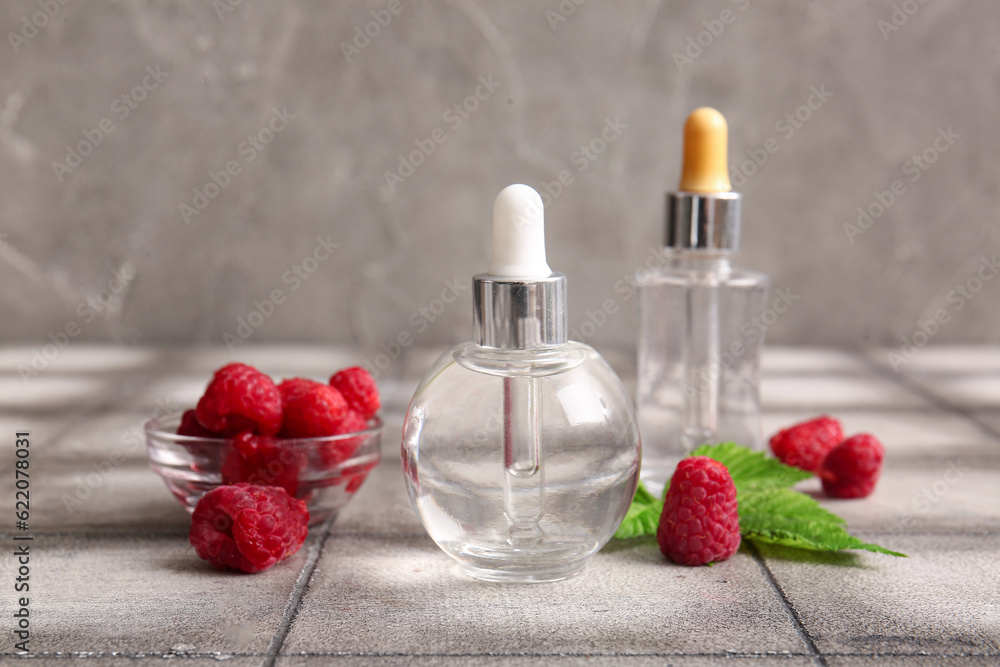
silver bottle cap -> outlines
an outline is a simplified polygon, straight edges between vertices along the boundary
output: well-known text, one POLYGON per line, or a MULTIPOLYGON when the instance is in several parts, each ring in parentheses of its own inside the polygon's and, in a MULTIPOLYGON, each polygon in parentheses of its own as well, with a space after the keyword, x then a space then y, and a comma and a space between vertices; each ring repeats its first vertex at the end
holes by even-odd
POLYGON ((549 277, 533 279, 515 279, 487 274, 476 275, 473 279, 474 325, 474 341, 479 345, 486 347, 515 350, 526 350, 565 344, 568 339, 568 328, 566 308, 566 279, 563 274, 553 273, 549 277))
POLYGON ((712 249, 735 250, 739 247, 741 227, 741 210, 742 196, 736 192, 722 192, 705 194, 688 192, 675 192, 667 194, 665 244, 669 247, 684 249, 712 249))

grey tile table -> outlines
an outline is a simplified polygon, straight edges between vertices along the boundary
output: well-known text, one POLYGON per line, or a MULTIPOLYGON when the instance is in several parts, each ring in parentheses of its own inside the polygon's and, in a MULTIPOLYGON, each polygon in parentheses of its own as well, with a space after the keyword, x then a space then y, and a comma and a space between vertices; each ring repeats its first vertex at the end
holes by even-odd
MULTIPOLYGON (((424 533, 406 498, 398 457, 402 417, 421 370, 434 351, 414 351, 379 379, 385 403, 384 460, 335 523, 313 530, 301 552, 270 570, 253 576, 218 572, 196 557, 186 540, 188 517, 149 468, 137 429, 156 411, 194 404, 212 370, 233 358, 223 349, 170 349, 89 347, 81 344, 63 350, 34 375, 24 373, 32 348, 6 348, 0 356, 0 485, 5 507, 0 562, 0 663, 30 665, 86 658, 86 664, 127 665, 170 658, 182 664, 284 665, 606 665, 1000 665, 1000 348, 927 348, 900 364, 882 350, 856 352, 792 348, 767 350, 762 383, 766 432, 822 412, 841 417, 847 432, 872 431, 888 448, 883 478, 874 496, 857 502, 823 499, 816 479, 801 483, 862 537, 911 555, 907 560, 856 551, 816 556, 781 548, 744 546, 734 558, 709 568, 684 568, 664 561, 653 540, 611 541, 577 578, 544 586, 487 584, 464 578, 424 533), (23 428, 31 431, 32 510, 31 514, 30 655, 15 651, 13 606, 17 571, 13 501, 14 434, 23 428)), ((259 346, 239 350, 238 358, 276 376, 323 376, 358 361, 349 351, 317 347, 259 346)), ((610 355, 627 383, 634 374, 627 355, 610 355)))

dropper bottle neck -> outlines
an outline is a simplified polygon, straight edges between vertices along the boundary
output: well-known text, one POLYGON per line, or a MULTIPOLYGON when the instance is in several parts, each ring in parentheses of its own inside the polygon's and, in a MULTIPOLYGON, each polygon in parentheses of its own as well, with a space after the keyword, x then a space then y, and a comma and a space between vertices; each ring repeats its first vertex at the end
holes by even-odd
POLYGON ((730 274, 733 270, 733 252, 728 250, 710 249, 682 249, 675 248, 667 250, 667 260, 666 264, 669 268, 686 272, 705 273, 711 273, 721 277, 730 274))

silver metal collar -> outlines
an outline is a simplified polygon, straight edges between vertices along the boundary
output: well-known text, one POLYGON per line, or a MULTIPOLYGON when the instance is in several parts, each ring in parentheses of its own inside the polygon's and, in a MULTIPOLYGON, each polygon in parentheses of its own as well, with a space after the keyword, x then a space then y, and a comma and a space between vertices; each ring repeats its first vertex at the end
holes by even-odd
POLYGON ((481 346, 501 349, 522 350, 541 348, 564 344, 568 339, 568 329, 566 307, 566 279, 563 274, 553 273, 547 278, 523 280, 485 274, 476 275, 473 279, 474 323, 474 341, 481 346))
POLYGON ((736 192, 724 192, 708 194, 684 192, 674 192, 667 195, 666 246, 677 248, 702 249, 738 249, 740 240, 741 222, 741 195, 736 192))

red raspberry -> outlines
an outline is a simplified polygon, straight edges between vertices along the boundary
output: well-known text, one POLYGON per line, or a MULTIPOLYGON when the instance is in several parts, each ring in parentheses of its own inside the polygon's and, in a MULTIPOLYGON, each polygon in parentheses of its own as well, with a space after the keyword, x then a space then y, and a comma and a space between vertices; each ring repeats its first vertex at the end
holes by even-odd
MULTIPOLYGON (((329 468, 334 467, 349 459, 364 441, 365 435, 351 438, 337 439, 323 444, 320 454, 322 465, 329 468)), ((341 435, 361 431, 367 429, 367 421, 357 412, 349 410, 333 435, 341 435)))
POLYGON ((355 468, 344 474, 351 477, 345 488, 346 493, 352 494, 359 490, 369 473, 377 464, 377 462, 355 468))
POLYGON ((375 381, 365 368, 355 366, 343 369, 335 374, 330 378, 330 384, 341 392, 350 407, 361 415, 366 420, 374 416, 380 407, 380 400, 377 386, 375 381))
POLYGON ((187 410, 182 416, 181 422, 176 434, 199 439, 194 441, 179 443, 193 456, 190 465, 192 470, 201 471, 207 471, 217 467, 218 454, 222 444, 221 442, 205 442, 205 439, 214 439, 222 437, 205 429, 197 420, 195 410, 187 410))
POLYGON ((203 438, 214 438, 218 436, 201 425, 197 419, 195 410, 191 409, 184 412, 182 416, 181 422, 177 430, 178 435, 203 438))
POLYGON ((874 436, 867 434, 859 434, 845 440, 831 451, 824 460, 818 472, 825 492, 834 498, 862 498, 872 493, 877 482, 885 452, 884 447, 874 436))
POLYGON ((300 549, 307 535, 309 514, 305 503, 289 496, 284 489, 246 484, 215 487, 200 499, 193 513, 189 541, 199 556, 220 569, 230 568, 250 573, 267 569, 300 549))
POLYGON ((342 435, 362 431, 367 429, 367 420, 360 414, 353 410, 348 410, 344 419, 335 431, 334 435, 342 435))
POLYGON ((338 428, 343 421, 348 410, 347 402, 337 389, 325 384, 302 378, 294 378, 282 382, 278 387, 281 395, 284 412, 281 431, 282 437, 295 438, 322 437, 336 434, 338 428))
POLYGON ((282 411, 280 394, 270 378, 253 367, 239 363, 232 363, 216 371, 196 409, 198 421, 209 430, 228 437, 243 431, 251 431, 265 435, 275 435, 281 427, 282 411))
POLYGON ((701 565, 728 559, 737 551, 741 540, 735 487, 727 468, 722 464, 704 456, 687 457, 679 463, 671 480, 657 532, 657 540, 664 555, 682 565, 701 565))
POLYGON ((244 482, 257 485, 281 487, 291 495, 295 497, 299 486, 299 476, 305 467, 305 455, 291 445, 285 444, 269 436, 259 436, 249 432, 244 432, 232 439, 229 451, 221 466, 222 484, 234 484, 244 482))
POLYGON ((776 457, 784 463, 813 473, 817 472, 825 456, 843 440, 843 431, 839 420, 824 415, 809 421, 803 422, 782 430, 770 439, 771 448, 776 457))

